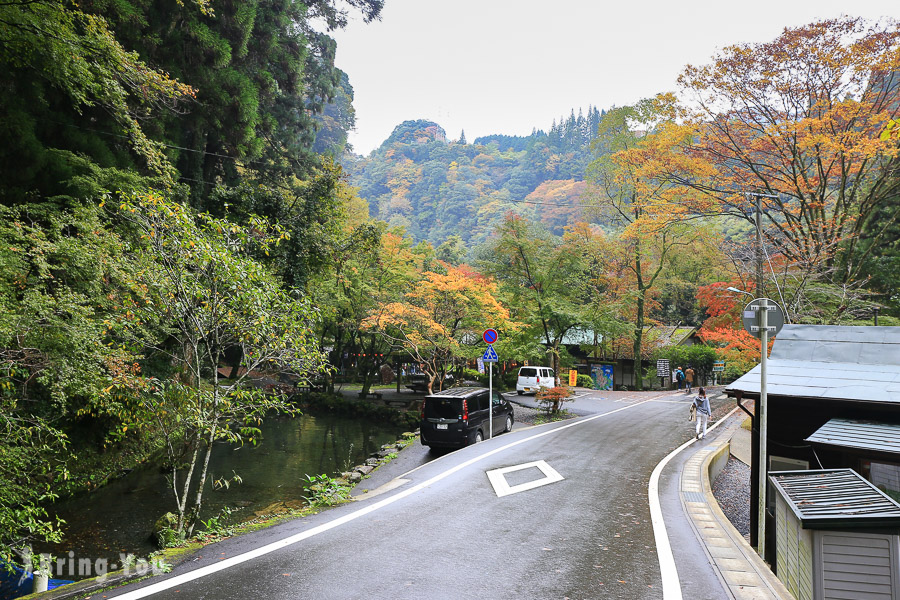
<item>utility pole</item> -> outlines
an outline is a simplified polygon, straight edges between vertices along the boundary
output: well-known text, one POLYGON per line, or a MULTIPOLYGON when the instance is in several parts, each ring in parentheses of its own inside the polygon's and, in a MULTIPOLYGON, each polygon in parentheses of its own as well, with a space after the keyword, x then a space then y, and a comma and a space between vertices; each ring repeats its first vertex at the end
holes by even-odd
POLYGON ((760 388, 759 405, 757 409, 759 432, 759 459, 757 520, 758 530, 758 554, 765 560, 765 536, 766 514, 767 480, 767 368, 768 321, 769 302, 767 298, 761 297, 759 317, 759 323, 761 346, 760 379, 760 388))
POLYGON ((765 297, 763 273, 763 262, 762 215, 761 205, 762 199, 762 194, 754 194, 756 202, 756 294, 760 298, 765 297))

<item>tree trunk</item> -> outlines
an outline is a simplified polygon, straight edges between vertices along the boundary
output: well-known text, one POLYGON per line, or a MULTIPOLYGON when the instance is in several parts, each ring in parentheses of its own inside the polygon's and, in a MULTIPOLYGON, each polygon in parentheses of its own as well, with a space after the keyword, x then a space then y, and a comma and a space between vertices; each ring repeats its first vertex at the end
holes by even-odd
POLYGON ((193 533, 194 528, 199 517, 199 514, 202 503, 202 498, 208 471, 209 464, 216 433, 216 425, 213 423, 210 433, 205 452, 202 470, 193 506, 191 508, 186 537, 190 537, 193 533))
POLYGON ((633 369, 635 389, 639 391, 643 390, 642 371, 642 343, 645 305, 645 289, 642 270, 642 263, 641 246, 637 244, 635 250, 635 268, 637 288, 638 292, 634 342, 633 347, 633 369))

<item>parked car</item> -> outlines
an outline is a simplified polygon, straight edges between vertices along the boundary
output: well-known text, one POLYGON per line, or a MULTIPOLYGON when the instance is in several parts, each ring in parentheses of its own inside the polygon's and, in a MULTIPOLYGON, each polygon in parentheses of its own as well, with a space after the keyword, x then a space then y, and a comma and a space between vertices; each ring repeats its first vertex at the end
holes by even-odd
POLYGON ((541 388, 551 388, 557 386, 555 375, 553 369, 546 367, 529 367, 521 367, 518 373, 516 388, 517 394, 521 395, 526 392, 536 393, 541 388))
MULTIPOLYGON (((420 438, 423 445, 433 448, 461 447, 479 442, 488 437, 489 417, 489 389, 481 387, 458 387, 425 396, 421 411, 420 438)), ((493 431, 494 435, 511 430, 514 422, 513 406, 498 392, 494 390, 491 405, 493 413, 493 431)))

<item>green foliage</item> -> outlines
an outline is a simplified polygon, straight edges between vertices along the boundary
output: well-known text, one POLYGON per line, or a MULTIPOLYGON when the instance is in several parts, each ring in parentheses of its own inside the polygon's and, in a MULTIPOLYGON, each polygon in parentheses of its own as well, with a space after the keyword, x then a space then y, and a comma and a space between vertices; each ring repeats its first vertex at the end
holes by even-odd
POLYGON ((104 16, 83 11, 79 4, 38 0, 30 2, 12 2, 0 4, 0 63, 5 92, 0 100, 0 113, 9 130, 17 141, 0 149, 0 174, 13 200, 20 201, 34 187, 47 185, 38 177, 51 160, 46 151, 55 147, 86 153, 105 166, 122 157, 111 138, 96 135, 97 126, 115 130, 113 136, 126 140, 133 153, 141 158, 141 168, 168 183, 174 182, 175 175, 160 145, 149 138, 137 119, 156 107, 174 107, 193 96, 193 89, 168 77, 164 72, 152 69, 133 51, 126 50, 104 16), (67 127, 82 127, 82 136, 67 127))
MULTIPOLYGON (((474 381, 486 387, 489 385, 489 375, 487 371, 487 365, 485 373, 480 373, 476 370, 466 368, 461 371, 460 375, 463 381, 474 381)), ((500 384, 498 374, 495 369, 494 378, 494 385, 500 384)))
POLYGON ((515 336, 504 336, 499 346, 511 349, 503 356, 544 359, 547 354, 547 360, 555 370, 559 371, 560 346, 566 333, 575 327, 592 321, 590 301, 586 295, 585 272, 590 267, 584 261, 587 257, 561 239, 520 217, 510 216, 503 222, 480 265, 484 272, 496 278, 504 298, 516 319, 526 324, 515 336))
POLYGON ((713 363, 719 359, 715 348, 699 344, 683 346, 668 346, 660 349, 654 354, 654 359, 669 359, 672 370, 679 366, 685 369, 689 366, 693 367, 696 374, 695 383, 703 381, 712 381, 712 371, 713 363))
POLYGON ((303 484, 306 491, 305 497, 310 507, 315 508, 331 506, 342 503, 348 500, 350 496, 350 486, 346 481, 335 479, 325 474, 313 476, 305 475, 306 480, 303 484))
POLYGON ((553 422, 556 422, 574 417, 575 415, 565 409, 561 409, 557 411, 547 412, 537 415, 534 419, 534 425, 540 425, 553 422))
POLYGON ((305 412, 325 411, 345 415, 358 417, 367 420, 375 420, 413 427, 418 425, 419 417, 417 412, 403 413, 389 407, 377 405, 367 402, 359 402, 351 400, 339 395, 324 393, 308 393, 298 400, 303 405, 305 412))
POLYGON ((226 522, 233 510, 226 506, 222 508, 219 514, 208 519, 200 521, 202 528, 198 536, 208 539, 218 539, 233 536, 235 531, 234 525, 227 525, 226 522))
POLYGON ((582 374, 577 375, 577 387, 593 388, 594 382, 592 378, 588 375, 582 374))
POLYGON ((61 521, 48 518, 46 504, 57 497, 56 486, 68 475, 62 460, 66 447, 66 437, 43 420, 30 415, 16 403, 11 378, 17 376, 14 368, 8 364, 0 365, 0 424, 0 562, 17 563, 16 551, 35 541, 62 541, 61 521))
POLYGON ((292 373, 302 382, 322 370, 322 359, 312 335, 315 312, 300 292, 286 290, 254 256, 266 254, 288 236, 281 230, 253 217, 247 227, 193 212, 154 193, 123 195, 114 214, 132 232, 127 241, 133 251, 148 258, 149 264, 135 276, 135 287, 142 292, 110 326, 115 334, 135 345, 141 343, 147 356, 162 356, 175 367, 176 377, 168 380, 137 377, 128 372, 114 378, 105 398, 110 404, 136 397, 135 421, 150 418, 165 435, 172 469, 172 484, 179 515, 178 532, 185 526, 189 537, 197 518, 208 471, 208 456, 216 440, 255 443, 261 418, 272 412, 297 412, 283 396, 250 386, 249 377, 256 372, 292 373), (182 432, 192 450, 188 473, 179 492, 176 448, 172 438, 182 432), (237 355, 240 369, 234 369, 228 380, 217 371, 230 351, 237 355), (196 477, 197 495, 188 499, 196 477))

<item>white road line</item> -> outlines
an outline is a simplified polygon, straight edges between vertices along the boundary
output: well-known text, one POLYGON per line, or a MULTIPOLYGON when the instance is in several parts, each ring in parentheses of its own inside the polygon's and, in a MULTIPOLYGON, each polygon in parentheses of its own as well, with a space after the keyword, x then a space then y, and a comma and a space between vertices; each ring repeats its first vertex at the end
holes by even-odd
POLYGON ((488 471, 487 475, 498 497, 514 494, 552 483, 565 480, 559 473, 543 460, 488 471), (511 487, 504 476, 508 473, 526 469, 534 467, 538 468, 544 474, 541 478, 513 486, 511 487))
MULTIPOLYGON (((220 561, 115 597, 125 600, 137 600, 187 583, 298 543, 309 538, 333 529, 381 509, 424 489, 444 479, 457 472, 505 450, 539 438, 638 406, 643 403, 635 403, 609 412, 582 418, 572 423, 551 429, 505 445, 480 455, 438 474, 427 480, 387 498, 328 522, 286 538, 220 561)), ((672 562, 672 570, 674 573, 674 562, 669 548, 669 558, 672 562)), ((663 523, 661 535, 665 536, 665 529, 663 523)), ((656 535, 656 526, 654 522, 654 532, 656 535)), ((657 535, 657 544, 661 540, 657 535)), ((668 548, 668 537, 665 543, 668 548)))
MULTIPOLYGON (((681 586, 663 518, 661 506, 659 499, 659 478, 664 468, 671 459, 698 440, 692 438, 668 454, 654 469, 651 475, 648 487, 648 494, 652 525, 657 547, 657 552, 662 578, 664 600, 682 600, 681 586)), ((733 409, 725 418, 720 419, 708 429, 709 433, 727 419, 737 409, 733 409)))

